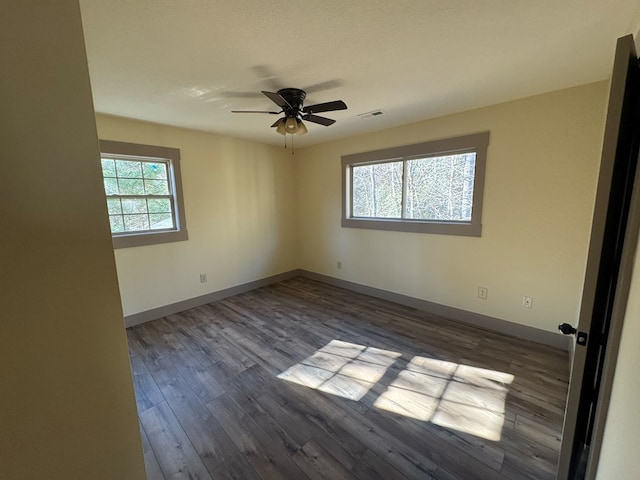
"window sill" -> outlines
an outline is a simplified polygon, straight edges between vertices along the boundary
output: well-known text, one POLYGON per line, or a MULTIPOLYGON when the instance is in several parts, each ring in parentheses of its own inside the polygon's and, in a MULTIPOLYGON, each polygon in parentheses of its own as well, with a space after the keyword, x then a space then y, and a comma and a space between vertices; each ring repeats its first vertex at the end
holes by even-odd
POLYGON ((114 249, 126 248, 176 242, 188 240, 188 232, 185 230, 180 230, 176 231, 150 232, 141 233, 116 235, 111 236, 114 249))
POLYGON ((482 225, 464 222, 447 222, 415 221, 400 219, 388 219, 342 218, 342 227, 406 232, 464 236, 479 237, 481 236, 482 225))

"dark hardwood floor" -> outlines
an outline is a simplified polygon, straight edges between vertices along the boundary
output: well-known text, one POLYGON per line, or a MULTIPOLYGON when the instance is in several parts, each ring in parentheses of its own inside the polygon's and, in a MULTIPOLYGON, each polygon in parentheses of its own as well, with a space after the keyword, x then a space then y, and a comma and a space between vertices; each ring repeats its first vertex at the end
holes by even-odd
POLYGON ((148 479, 332 479, 544 480, 554 479, 568 382, 568 356, 565 352, 450 321, 408 308, 302 278, 296 278, 127 329, 148 479))

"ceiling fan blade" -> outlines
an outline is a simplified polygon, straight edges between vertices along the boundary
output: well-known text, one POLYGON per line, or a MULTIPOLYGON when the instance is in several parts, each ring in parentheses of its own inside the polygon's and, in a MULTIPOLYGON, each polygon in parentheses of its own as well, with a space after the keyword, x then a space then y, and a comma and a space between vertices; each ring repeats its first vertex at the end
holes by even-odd
POLYGON ((280 94, 272 92, 264 91, 261 92, 275 103, 282 108, 292 108, 292 107, 280 94))
POLYGON ((339 87, 343 85, 343 82, 340 80, 330 80, 311 85, 302 89, 308 94, 310 94, 322 91, 339 87))
POLYGON ((304 107, 303 110, 306 113, 315 113, 326 112, 330 111, 343 110, 347 109, 347 105, 341 100, 338 100, 330 102, 322 103, 304 107))
POLYGON ((335 120, 311 114, 307 114, 302 117, 302 119, 308 121, 326 126, 329 126, 336 122, 335 121, 335 120))
POLYGON ((277 127, 279 123, 283 121, 282 117, 281 119, 279 119, 270 126, 272 127, 277 127))
POLYGON ((264 111, 244 110, 232 110, 231 113, 261 113, 274 114, 278 114, 282 112, 268 111, 264 111))
POLYGON ((285 87, 285 85, 282 85, 278 80, 278 78, 274 71, 267 65, 255 65, 251 67, 251 68, 258 77, 260 81, 265 82, 267 86, 275 91, 277 91, 285 87))
POLYGON ((262 98, 262 95, 258 92, 240 92, 226 91, 218 92, 218 96, 224 98, 248 98, 253 99, 258 98, 262 98))

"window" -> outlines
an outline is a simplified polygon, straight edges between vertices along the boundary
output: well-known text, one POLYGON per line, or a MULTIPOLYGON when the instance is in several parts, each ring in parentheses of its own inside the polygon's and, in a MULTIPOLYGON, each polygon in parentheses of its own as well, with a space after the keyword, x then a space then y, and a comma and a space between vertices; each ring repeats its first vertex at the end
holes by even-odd
POLYGON ((179 149, 101 140, 100 144, 103 179, 114 248, 122 248, 186 240, 188 238, 181 190, 180 153, 179 149))
POLYGON ((489 141, 489 131, 466 136, 343 156, 342 160, 343 180, 343 209, 342 226, 347 227, 456 235, 481 236, 481 214, 486 152, 489 141))

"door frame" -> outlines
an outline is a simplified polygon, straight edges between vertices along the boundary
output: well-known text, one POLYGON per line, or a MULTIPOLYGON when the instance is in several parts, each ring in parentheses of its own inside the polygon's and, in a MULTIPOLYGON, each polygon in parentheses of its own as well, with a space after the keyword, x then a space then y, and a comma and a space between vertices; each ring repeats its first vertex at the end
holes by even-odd
MULTIPOLYGON (((599 334, 591 334, 591 324, 603 253, 604 237, 615 165, 620 155, 626 155, 620 149, 619 139, 621 134, 626 135, 627 131, 620 129, 624 121, 629 122, 626 100, 630 98, 627 89, 630 68, 639 68, 632 34, 618 39, 611 82, 601 161, 591 233, 579 319, 578 330, 589 332, 588 342, 598 341, 599 334)), ((593 429, 584 476, 571 478, 593 480, 596 475, 605 427, 623 324, 625 314, 640 226, 640 175, 635 175, 632 188, 631 201, 626 221, 619 267, 617 274, 602 368, 593 423, 593 429)), ((584 377, 587 348, 575 345, 557 476, 557 480, 568 480, 576 440, 575 436, 584 377)), ((638 145, 636 137, 629 145, 638 145)), ((637 148, 633 147, 629 150, 637 155, 637 148)), ((630 158, 629 151, 626 156, 630 158)))
MULTIPOLYGON (((634 261, 640 235, 640 162, 635 176, 622 253, 613 308, 611 318, 600 387, 594 421, 594 426, 585 478, 589 480, 594 480, 596 476, 609 407, 624 321, 634 267, 634 261)), ((633 38, 630 34, 631 41, 633 45, 633 38)), ((635 44, 633 50, 635 56, 635 44)))
POLYGON ((633 190, 625 238, 621 263, 609 332, 600 387, 594 421, 594 428, 591 440, 591 445, 586 472, 585 479, 594 480, 597 472, 598 462, 603 440, 617 360, 631 282, 640 229, 640 183, 636 174, 633 190))

